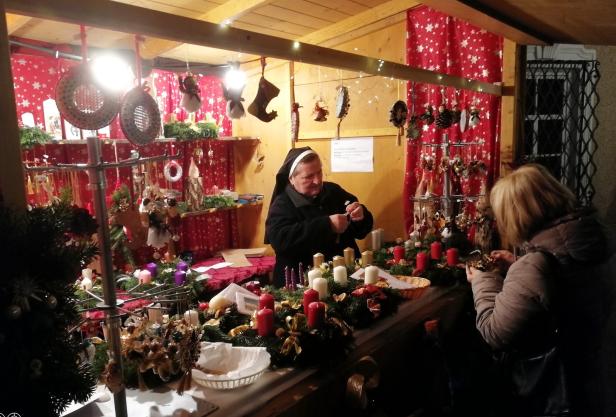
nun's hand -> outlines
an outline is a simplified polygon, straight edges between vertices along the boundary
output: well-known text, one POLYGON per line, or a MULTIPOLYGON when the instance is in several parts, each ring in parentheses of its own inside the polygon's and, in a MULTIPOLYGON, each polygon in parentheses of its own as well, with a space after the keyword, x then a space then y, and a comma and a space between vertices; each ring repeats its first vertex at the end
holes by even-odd
POLYGON ((333 232, 338 234, 342 234, 347 228, 349 224, 349 220, 347 219, 347 215, 343 214, 334 214, 329 216, 331 227, 333 232))
POLYGON ((363 206, 358 202, 354 202, 346 206, 346 213, 350 216, 350 220, 353 221, 360 221, 364 219, 364 215, 363 206))

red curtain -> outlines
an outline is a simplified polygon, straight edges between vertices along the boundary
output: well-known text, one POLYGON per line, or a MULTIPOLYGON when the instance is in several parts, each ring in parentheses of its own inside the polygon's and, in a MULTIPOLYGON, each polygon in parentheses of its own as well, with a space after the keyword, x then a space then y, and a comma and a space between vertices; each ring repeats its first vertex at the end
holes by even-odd
MULTIPOLYGON (((409 83, 407 100, 410 113, 419 116, 424 113, 426 104, 432 105, 436 117, 439 105, 444 104, 450 109, 456 101, 461 109, 468 111, 473 104, 480 112, 480 124, 461 133, 458 123, 447 129, 437 129, 435 124, 421 126, 421 138, 408 141, 404 191, 404 217, 406 230, 411 231, 413 224, 413 205, 411 199, 415 194, 422 175, 432 176, 433 191, 437 194, 442 194, 443 178, 437 169, 425 173, 420 163, 422 156, 432 157, 436 168, 440 163, 443 155, 440 148, 428 145, 441 142, 445 133, 451 142, 474 142, 483 141, 483 145, 472 145, 452 148, 449 158, 459 155, 466 164, 472 161, 483 161, 487 170, 487 175, 472 175, 460 178, 461 191, 466 195, 477 195, 482 187, 482 182, 489 186, 498 174, 501 97, 481 93, 427 84, 409 83)), ((409 66, 491 83, 502 82, 502 38, 477 27, 424 6, 420 6, 407 11, 407 62, 409 66)))

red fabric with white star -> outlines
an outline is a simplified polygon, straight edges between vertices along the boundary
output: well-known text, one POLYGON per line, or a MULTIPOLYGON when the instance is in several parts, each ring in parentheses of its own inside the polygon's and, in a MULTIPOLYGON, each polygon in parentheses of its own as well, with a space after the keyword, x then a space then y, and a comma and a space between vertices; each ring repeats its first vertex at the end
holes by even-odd
MULTIPOLYGON (((409 66, 491 83, 502 81, 502 38, 461 20, 451 17, 425 6, 420 6, 407 11, 407 62, 409 66)), ((487 175, 475 175, 461 180, 462 192, 466 195, 477 195, 483 181, 489 186, 498 174, 501 97, 464 90, 444 88, 446 107, 451 109, 454 102, 467 111, 473 103, 480 111, 480 123, 474 128, 467 127, 462 134, 457 123, 447 129, 437 129, 435 124, 422 126, 421 138, 408 142, 404 190, 404 217, 406 230, 411 231, 414 222, 412 197, 414 196, 423 171, 419 164, 422 154, 431 154, 435 160, 435 167, 439 166, 442 155, 441 148, 424 145, 442 142, 443 134, 447 134, 450 142, 471 142, 484 141, 484 145, 473 145, 451 148, 450 159, 459 154, 467 165, 472 160, 481 160, 487 165, 487 175)), ((409 114, 419 116, 424 113, 424 104, 431 104, 436 118, 438 106, 443 103, 440 86, 409 83, 408 96, 409 114)), ((436 170, 426 174, 433 177, 434 193, 442 195, 443 177, 436 170)))
MULTIPOLYGON (((151 183, 158 183, 160 187, 182 190, 191 157, 197 147, 202 149, 203 158, 195 160, 201 174, 205 193, 212 192, 214 188, 234 190, 235 186, 233 147, 233 142, 204 140, 185 142, 157 142, 138 149, 143 157, 161 155, 166 151, 170 154, 181 153, 185 157, 180 161, 184 174, 182 180, 170 184, 164 177, 163 172, 166 162, 159 162, 148 165, 147 169, 151 183)), ((24 54, 12 54, 11 59, 18 116, 21 124, 23 113, 31 113, 33 123, 44 129, 50 125, 45 123, 44 100, 55 99, 56 84, 64 73, 78 62, 45 56, 24 54)), ((182 219, 180 251, 194 251, 194 259, 205 259, 222 249, 238 246, 239 234, 235 210, 190 217, 182 219)), ((87 186, 88 180, 86 172, 27 175, 26 181, 29 201, 33 205, 47 204, 51 199, 42 184, 50 183, 53 193, 56 197, 62 188, 72 186, 74 202, 83 207, 91 206, 92 196, 87 186)), ((32 148, 23 152, 23 160, 32 165, 87 162, 86 144, 67 141, 32 148)), ((231 134, 231 121, 225 115, 225 104, 219 79, 215 77, 195 75, 201 89, 202 107, 196 114, 196 120, 203 120, 208 111, 221 127, 219 132, 221 136, 231 134)), ((154 92, 162 114, 174 113, 177 120, 184 120, 187 116, 186 112, 178 107, 181 98, 176 73, 154 70, 151 77, 154 82, 154 92)), ((128 158, 134 148, 131 144, 110 142, 102 143, 102 159, 109 162, 128 158)), ((132 191, 132 168, 106 171, 108 206, 111 194, 120 184, 127 184, 132 191)), ((136 253, 136 262, 140 263, 151 260, 152 251, 150 247, 136 253)), ((123 138, 117 117, 110 126, 111 138, 123 138)), ((63 122, 59 118, 54 122, 59 139, 67 135, 62 129, 63 122)), ((133 196, 134 202, 139 196, 133 196)))

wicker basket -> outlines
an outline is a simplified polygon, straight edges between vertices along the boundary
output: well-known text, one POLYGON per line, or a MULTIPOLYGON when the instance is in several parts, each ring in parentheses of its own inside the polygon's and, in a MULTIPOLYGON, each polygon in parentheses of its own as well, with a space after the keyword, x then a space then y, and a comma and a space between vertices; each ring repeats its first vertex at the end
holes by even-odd
POLYGON ((403 298, 410 299, 417 299, 421 297, 431 284, 431 282, 427 279, 422 277, 418 277, 399 275, 394 275, 395 278, 405 282, 413 286, 413 288, 399 290, 403 298))

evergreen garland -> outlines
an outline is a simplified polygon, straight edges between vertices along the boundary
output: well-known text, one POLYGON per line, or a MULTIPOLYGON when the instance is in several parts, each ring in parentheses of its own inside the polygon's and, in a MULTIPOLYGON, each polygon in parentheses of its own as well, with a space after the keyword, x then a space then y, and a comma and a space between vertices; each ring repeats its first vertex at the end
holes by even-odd
POLYGON ((97 252, 97 248, 90 240, 91 235, 96 229, 96 224, 86 211, 60 202, 47 207, 34 209, 24 213, 16 213, 5 207, 0 207, 0 238, 2 242, 0 254, 3 270, 0 280, 0 305, 4 306, 0 319, 0 356, 2 360, 1 374, 5 378, 2 409, 25 416, 55 416, 60 414, 71 401, 84 401, 92 394, 96 380, 89 364, 77 362, 81 341, 72 337, 67 330, 79 321, 73 295, 75 279, 97 252))
POLYGON ((23 148, 28 149, 33 147, 36 145, 40 145, 48 143, 52 141, 53 137, 41 128, 37 127, 19 127, 20 143, 23 148))
POLYGON ((187 122, 173 122, 164 124, 163 131, 164 129, 164 137, 169 138, 175 138, 180 141, 204 138, 210 138, 214 139, 218 137, 218 127, 215 123, 209 122, 199 122, 193 125, 187 122))

